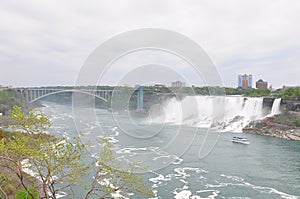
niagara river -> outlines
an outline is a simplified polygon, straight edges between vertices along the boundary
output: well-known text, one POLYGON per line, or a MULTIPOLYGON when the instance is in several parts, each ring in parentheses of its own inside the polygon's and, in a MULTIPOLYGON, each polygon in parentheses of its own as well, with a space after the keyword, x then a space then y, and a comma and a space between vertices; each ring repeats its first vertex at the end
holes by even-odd
MULTIPOLYGON (((51 120, 53 124, 49 132, 58 137, 72 138, 79 135, 83 143, 89 143, 88 151, 91 159, 96 157, 99 146, 96 140, 106 135, 115 146, 114 151, 119 158, 126 158, 132 161, 141 161, 150 171, 140 174, 150 185, 156 193, 156 198, 196 199, 201 198, 237 198, 272 198, 297 199, 300 195, 300 142, 250 134, 242 134, 241 130, 249 121, 262 118, 269 114, 276 113, 279 107, 273 107, 270 113, 262 109, 262 98, 226 97, 222 99, 215 97, 202 96, 194 99, 198 103, 197 107, 192 107, 189 97, 180 102, 175 99, 171 99, 162 106, 154 107, 150 112, 150 117, 143 119, 129 119, 128 115, 113 113, 102 109, 78 108, 75 113, 71 105, 61 105, 44 101, 42 110, 51 120), (221 122, 213 116, 216 110, 212 110, 213 101, 223 100, 226 106, 221 122), (251 141, 250 145, 235 144, 231 142, 232 136, 245 136, 251 141)), ((76 198, 82 198, 84 187, 78 187, 75 191, 76 198)), ((138 198, 142 197, 132 194, 132 198, 138 198)))

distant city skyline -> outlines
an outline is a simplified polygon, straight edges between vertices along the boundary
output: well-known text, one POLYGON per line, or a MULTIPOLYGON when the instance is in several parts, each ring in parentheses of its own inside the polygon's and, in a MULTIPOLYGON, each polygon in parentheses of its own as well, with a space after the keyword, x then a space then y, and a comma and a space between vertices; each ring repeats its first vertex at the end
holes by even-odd
MULTIPOLYGON (((169 87, 194 87, 192 86, 200 87, 204 87, 208 85, 193 85, 195 84, 190 85, 185 83, 186 82, 176 81, 174 79, 174 82, 160 83, 162 82, 156 82, 145 84, 143 85, 146 86, 169 87)), ((72 87, 72 86, 76 87, 76 85, 74 84, 58 84, 38 85, 39 84, 33 85, 10 85, 1 84, 0 82, 0 87, 11 88, 32 87, 60 87, 58 86, 67 87, 72 87)), ((273 88, 274 89, 273 85, 268 82, 261 79, 259 79, 255 81, 255 86, 253 86, 253 81, 249 82, 247 81, 248 88, 269 88, 269 86, 273 88)), ((123 84, 119 85, 113 84, 97 84, 95 85, 81 85, 84 86, 122 86, 135 87, 141 84, 123 84)), ((284 84, 276 88, 300 87, 300 85, 288 85, 284 84)), ((222 87, 241 88, 239 81, 234 86, 222 85, 222 87)), ((239 78, 239 76, 243 77, 243 75, 238 75, 239 78)), ((241 80, 241 85, 242 83, 242 78, 241 80)))
MULTIPOLYGON (((227 1, 194 1, 184 2, 177 0, 169 0, 162 2, 142 2, 137 0, 84 2, 74 1, 55 2, 48 0, 44 1, 29 1, 23 2, 7 1, 1 2, 0 13, 1 20, 0 25, 0 84, 16 86, 43 86, 74 85, 77 75, 88 56, 102 43, 117 34, 135 29, 148 27, 168 29, 183 34, 198 43, 206 52, 215 64, 223 81, 223 86, 236 87, 236 75, 248 73, 253 75, 253 81, 264 79, 275 88, 300 85, 299 75, 300 71, 300 25, 298 21, 300 17, 300 1, 295 0, 263 1, 248 0, 242 1, 235 0, 227 1)), ((116 64, 115 70, 103 80, 102 85, 115 85, 133 63, 137 64, 136 58, 144 58, 150 63, 161 63, 164 59, 164 65, 171 67, 176 66, 178 74, 182 75, 188 85, 205 86, 205 78, 199 81, 194 73, 188 70, 189 66, 171 56, 154 54, 144 55, 138 53, 123 59, 122 64, 116 64)), ((165 73, 156 73, 162 81, 156 83, 169 84, 177 79, 170 80, 165 73)))

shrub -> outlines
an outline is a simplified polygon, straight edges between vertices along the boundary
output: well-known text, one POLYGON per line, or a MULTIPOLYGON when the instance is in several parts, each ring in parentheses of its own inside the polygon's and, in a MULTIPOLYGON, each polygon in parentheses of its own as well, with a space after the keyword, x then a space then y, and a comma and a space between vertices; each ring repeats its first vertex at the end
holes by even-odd
POLYGON ((283 114, 277 116, 275 120, 273 121, 276 123, 281 124, 285 124, 291 127, 300 127, 300 117, 296 115, 287 113, 283 113, 283 114))
POLYGON ((300 97, 300 88, 290 88, 286 90, 283 90, 281 94, 279 95, 283 98, 290 99, 298 97, 300 97))
MULTIPOLYGON (((16 193, 15 198, 16 199, 33 199, 25 189, 22 189, 16 193)), ((29 189, 30 192, 34 193, 34 198, 38 198, 38 193, 34 187, 32 186, 30 186, 29 189)))

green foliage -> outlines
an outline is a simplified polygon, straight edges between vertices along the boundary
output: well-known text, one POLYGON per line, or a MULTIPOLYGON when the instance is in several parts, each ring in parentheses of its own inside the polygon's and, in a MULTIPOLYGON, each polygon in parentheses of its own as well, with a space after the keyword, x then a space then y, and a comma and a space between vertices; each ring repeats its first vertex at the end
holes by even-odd
POLYGON ((256 88, 249 89, 245 89, 245 90, 237 88, 221 87, 194 87, 195 94, 200 95, 242 95, 250 97, 256 97, 269 96, 271 92, 267 89, 254 89, 256 88))
POLYGON ((7 198, 7 195, 11 195, 11 192, 10 194, 12 187, 12 180, 10 176, 6 174, 0 172, 0 198, 7 198))
MULTIPOLYGON (((8 139, 4 138, 0 140, 0 152, 3 159, 6 159, 13 163, 18 164, 22 159, 27 158, 33 154, 38 153, 33 145, 33 143, 28 136, 21 134, 17 136, 15 135, 8 139)), ((17 166, 19 165, 14 165, 17 166)))
POLYGON ((226 94, 226 90, 224 88, 220 87, 208 87, 208 88, 210 95, 217 96, 227 95, 226 94))
POLYGON ((281 94, 279 96, 285 99, 292 99, 298 97, 300 97, 300 87, 296 88, 289 88, 285 90, 283 90, 281 94))
POLYGON ((90 198, 92 196, 97 196, 97 198, 104 198, 106 196, 120 192, 125 195, 128 193, 134 193, 146 195, 150 196, 154 196, 153 191, 147 186, 142 177, 134 173, 134 171, 141 171, 145 168, 142 168, 136 164, 132 164, 134 163, 124 165, 124 164, 115 158, 112 148, 113 146, 106 137, 101 140, 102 149, 99 154, 99 159, 97 162, 97 169, 92 184, 89 189, 85 198, 86 199, 90 198))
POLYGON ((28 193, 31 197, 35 198, 34 193, 30 191, 25 183, 25 177, 23 171, 22 165, 22 161, 27 158, 31 157, 35 154, 39 153, 36 149, 32 143, 36 143, 35 142, 30 141, 29 137, 24 134, 19 134, 21 135, 14 135, 7 138, 4 138, 0 140, 0 165, 2 168, 6 168, 14 177, 15 178, 19 180, 19 182, 28 193))
POLYGON ((27 133, 31 134, 35 133, 36 134, 40 134, 42 133, 51 126, 51 122, 50 121, 40 110, 36 111, 30 110, 29 114, 27 114, 23 111, 21 107, 16 106, 15 105, 10 113, 11 117, 15 120, 16 124, 16 125, 12 126, 16 129, 20 129, 26 132, 27 133))
MULTIPOLYGON (((58 138, 53 141, 49 142, 40 141, 39 145, 41 146, 39 152, 28 158, 28 159, 31 164, 27 166, 30 169, 39 171, 38 176, 42 181, 43 189, 51 190, 52 198, 58 189, 57 185, 63 182, 65 186, 69 187, 76 184, 79 184, 81 177, 85 175, 89 166, 85 165, 82 159, 82 155, 84 152, 84 145, 80 143, 79 139, 75 138, 73 142, 69 141, 64 138, 58 139, 58 138), (52 177, 56 176, 56 178, 52 177)), ((44 191, 45 195, 48 193, 44 191)))
POLYGON ((71 142, 63 138, 54 138, 43 133, 50 125, 50 120, 40 111, 34 112, 31 110, 27 116, 20 107, 15 106, 11 112, 11 115, 17 124, 13 127, 24 131, 24 133, 16 133, 12 136, 8 138, 4 138, 0 140, 0 165, 10 169, 19 179, 22 185, 29 193, 34 198, 34 193, 30 191, 24 181, 23 169, 26 168, 37 172, 37 176, 41 181, 40 185, 44 193, 43 194, 55 199, 55 193, 62 187, 58 188, 57 185, 63 182, 66 189, 79 182, 80 177, 84 175, 89 167, 81 160, 84 149, 84 145, 80 143, 78 138, 71 142), (22 164, 23 160, 26 160, 26 164, 22 164), (57 179, 52 177, 57 176, 57 179))
POLYGON ((38 193, 34 187, 32 186, 30 186, 29 189, 30 192, 34 193, 34 198, 32 198, 32 197, 26 189, 24 189, 24 188, 17 192, 15 196, 15 199, 31 199, 38 198, 38 193))
POLYGON ((225 89, 226 95, 242 95, 243 94, 243 90, 238 88, 228 88, 226 87, 225 89))
POLYGON ((83 163, 81 159, 84 148, 84 145, 80 143, 77 138, 73 143, 63 138, 57 138, 52 140, 46 139, 49 136, 35 136, 33 135, 29 136, 25 134, 19 134, 13 136, 8 140, 4 138, 0 141, 0 165, 10 168, 17 176, 25 168, 38 171, 37 176, 41 181, 41 185, 45 195, 50 195, 54 198, 55 192, 59 189, 55 186, 63 182, 66 185, 70 186, 79 183, 79 179, 86 174, 86 172, 89 167, 83 163), (26 164, 21 163, 26 159, 26 164), (57 178, 52 178, 57 175, 57 178), (51 190, 50 193, 46 190, 51 190))
POLYGON ((4 90, 0 91, 0 112, 4 114, 7 114, 9 110, 11 110, 13 106, 19 106, 25 109, 27 109, 29 105, 28 104, 22 95, 16 91, 12 89, 6 89, 8 90, 4 90))
MULTIPOLYGON (((83 161, 84 155, 84 146, 77 137, 72 141, 62 138, 54 138, 43 133, 50 125, 49 119, 40 111, 34 112, 31 110, 27 116, 20 107, 14 107, 10 114, 16 123, 15 128, 22 129, 25 133, 14 133, 10 136, 4 136, 0 141, 0 166, 4 167, 9 169, 19 181, 24 189, 17 194, 15 198, 21 198, 29 194, 28 198, 36 199, 35 189, 31 189, 25 181, 25 176, 23 172, 25 168, 36 172, 35 177, 40 178, 39 186, 35 187, 39 190, 42 190, 44 195, 48 198, 56 198, 55 194, 59 191, 72 191, 72 186, 83 183, 81 179, 87 172, 91 168, 83 161)), ((100 158, 98 162, 97 172, 92 180, 93 182, 86 198, 93 195, 100 195, 104 196, 121 191, 127 193, 134 192, 149 195, 153 195, 152 190, 147 187, 141 177, 135 175, 133 171, 141 168, 134 164, 127 165, 126 170, 115 157, 111 148, 113 146, 106 138, 102 143, 103 148, 100 152, 100 158), (98 184, 99 181, 103 182, 105 179, 109 180, 110 184, 98 184)))
POLYGON ((266 88, 264 89, 257 89, 251 88, 253 89, 248 89, 244 90, 244 95, 250 97, 258 97, 269 96, 271 92, 270 91, 270 90, 266 88))

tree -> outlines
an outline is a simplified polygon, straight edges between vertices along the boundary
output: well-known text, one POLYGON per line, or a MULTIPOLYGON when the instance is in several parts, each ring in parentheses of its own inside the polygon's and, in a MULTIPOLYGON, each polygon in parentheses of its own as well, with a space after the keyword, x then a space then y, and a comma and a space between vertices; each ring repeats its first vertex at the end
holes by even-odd
POLYGON ((77 138, 72 142, 68 141, 64 138, 61 139, 55 138, 55 140, 50 142, 41 142, 39 152, 38 154, 29 158, 28 161, 31 163, 29 167, 31 169, 37 171, 36 176, 42 181, 41 186, 43 191, 44 197, 41 198, 56 198, 56 194, 60 191, 64 190, 68 190, 72 192, 72 186, 80 183, 79 179, 84 176, 89 168, 89 166, 85 165, 82 159, 82 155, 84 151, 84 145, 80 143, 77 138))
POLYGON ((16 124, 12 126, 15 129, 19 129, 24 131, 29 134, 35 134, 40 135, 44 133, 51 125, 51 121, 39 110, 34 111, 31 109, 28 114, 24 113, 21 107, 16 106, 15 105, 10 113, 10 114, 13 120, 15 120, 16 124))
POLYGON ((8 111, 12 109, 12 107, 16 105, 21 106, 25 109, 27 110, 29 105, 22 94, 13 89, 6 89, 0 91, 0 112, 4 114, 5 116, 8 112, 8 111))
POLYGON ((250 88, 252 89, 249 89, 243 90, 245 96, 252 97, 258 97, 269 96, 271 91, 270 90, 266 88, 258 89, 250 88))
POLYGON ((9 194, 12 195, 10 194, 11 190, 11 183, 12 179, 7 174, 1 173, 0 174, 0 198, 2 198, 7 199, 9 194))
POLYGON ((97 198, 104 199, 106 196, 114 194, 119 193, 119 192, 124 194, 129 193, 136 193, 150 196, 154 195, 153 191, 147 186, 142 178, 134 173, 134 171, 144 169, 135 164, 122 165, 122 163, 115 158, 112 148, 112 144, 106 137, 101 140, 102 149, 99 154, 99 158, 97 162, 97 168, 90 187, 84 199, 88 199, 92 196, 97 196, 97 198))
MULTIPOLYGON (((20 193, 28 195, 28 198, 37 199, 35 189, 39 192, 38 198, 55 199, 58 191, 66 191, 73 194, 72 186, 83 183, 79 180, 88 172, 90 168, 83 160, 85 154, 84 149, 85 145, 80 142, 79 138, 74 138, 72 142, 64 138, 58 138, 44 133, 51 124, 50 120, 40 111, 30 111, 27 116, 20 107, 14 107, 11 112, 11 116, 16 122, 15 129, 21 129, 23 133, 13 133, 11 137, 6 137, 0 140, 0 167, 8 169, 19 181, 24 190, 20 193), (30 178, 24 173, 25 169, 33 171, 33 178, 30 178), (39 179, 38 183, 34 178, 39 179), (33 180, 28 183, 29 179, 33 180)), ((103 139, 102 143, 102 147, 96 170, 85 198, 87 199, 96 195, 102 198, 108 195, 120 192, 124 193, 133 192, 142 194, 153 195, 152 191, 145 184, 143 180, 140 176, 134 174, 133 170, 142 169, 134 164, 127 165, 125 170, 121 162, 116 159, 111 148, 112 144, 107 139, 103 139)))
POLYGON ((30 149, 27 147, 28 139, 27 137, 23 136, 14 136, 9 139, 4 138, 0 140, 0 164, 1 168, 7 169, 7 170, 18 178, 19 182, 21 185, 30 196, 30 197, 35 198, 33 193, 29 190, 29 186, 25 183, 25 175, 23 171, 22 162, 23 159, 35 153, 35 151, 30 149))
POLYGON ((23 133, 15 133, 15 135, 8 139, 3 138, 0 142, 0 165, 8 169, 17 176, 22 186, 31 198, 36 198, 33 192, 28 188, 35 183, 33 183, 29 185, 25 183, 24 169, 29 169, 36 173, 32 176, 42 181, 38 185, 35 184, 36 190, 42 190, 44 196, 39 196, 39 198, 55 198, 58 191, 69 189, 71 192, 72 185, 77 184, 79 180, 79 178, 85 174, 88 168, 81 159, 84 148, 84 145, 76 138, 74 142, 67 141, 65 138, 54 138, 53 136, 43 133, 50 125, 50 120, 40 111, 34 112, 31 110, 27 116, 20 107, 14 107, 10 114, 16 122, 15 128, 23 130, 23 133), (62 182, 64 186, 59 186, 62 182))
MULTIPOLYGON (((15 199, 28 199, 26 198, 31 199, 35 199, 33 198, 29 195, 29 191, 28 193, 25 189, 21 189, 20 192, 19 190, 15 196, 15 199)), ((30 186, 29 189, 31 193, 34 193, 35 198, 38 198, 38 193, 34 187, 32 186, 30 186)))
POLYGON ((286 99, 291 99, 295 98, 300 97, 300 87, 295 87, 297 88, 289 88, 285 90, 283 90, 281 94, 279 96, 286 99))

